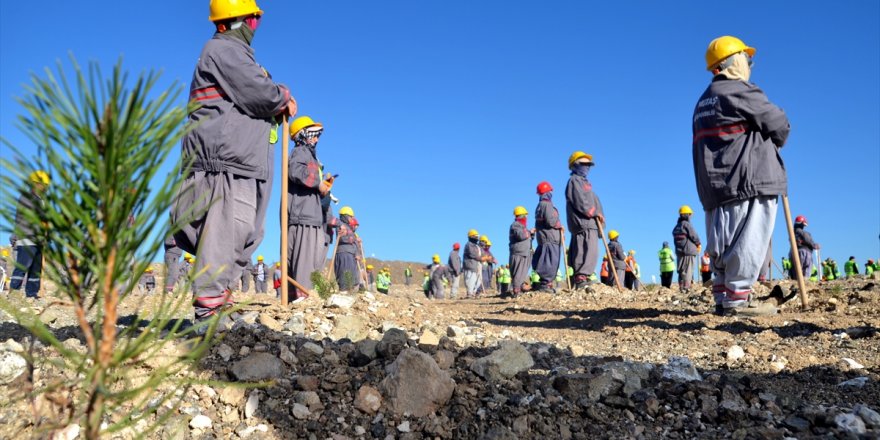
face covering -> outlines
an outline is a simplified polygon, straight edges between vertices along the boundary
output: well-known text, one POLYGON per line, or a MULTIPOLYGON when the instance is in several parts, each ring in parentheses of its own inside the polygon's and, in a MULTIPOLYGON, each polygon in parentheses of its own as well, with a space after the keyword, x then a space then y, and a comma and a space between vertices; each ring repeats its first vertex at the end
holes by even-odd
POLYGON ((231 24, 230 29, 223 33, 225 34, 238 39, 245 42, 246 44, 251 45, 254 35, 255 30, 250 27, 251 26, 245 25, 245 21, 236 21, 231 24))
POLYGON ((517 222, 524 226, 527 226, 527 217, 523 216, 524 217, 518 217, 515 219, 516 221, 517 222))
POLYGON ((739 80, 748 82, 750 78, 751 68, 751 62, 747 54, 741 52, 731 56, 729 65, 718 74, 722 75, 731 80, 739 80))
POLYGON ((579 164, 575 164, 572 170, 573 173, 585 178, 586 178, 591 167, 589 165, 579 164))
POLYGON ((552 192, 548 192, 539 196, 539 200, 552 200, 552 192))

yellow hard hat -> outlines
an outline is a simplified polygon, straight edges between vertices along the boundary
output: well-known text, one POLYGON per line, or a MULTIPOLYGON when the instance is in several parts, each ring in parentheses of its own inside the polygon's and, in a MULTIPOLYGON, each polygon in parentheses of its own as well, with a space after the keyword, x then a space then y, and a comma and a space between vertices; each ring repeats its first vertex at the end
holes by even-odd
POLYGON ((151 273, 153 272, 153 268, 151 267, 147 267, 145 270, 146 273, 151 273))
POLYGON ((693 214, 693 210, 687 205, 682 205, 679 210, 679 214, 682 215, 689 214, 693 214))
POLYGON ((750 56, 755 56, 756 49, 748 46, 741 40, 732 36, 723 36, 713 40, 710 42, 705 55, 707 70, 712 71, 715 66, 728 57, 737 53, 745 52, 750 56))
POLYGON ((480 238, 480 242, 487 243, 488 243, 489 240, 487 236, 486 235, 482 235, 480 238))
POLYGON ((630 255, 634 255, 633 256, 637 253, 636 252, 635 250, 630 250, 628 254, 630 255))
POLYGON ((260 254, 257 258, 258 261, 263 261, 264 259, 265 258, 261 255, 260 254))
POLYGON ((491 246, 492 244, 492 243, 487 237, 486 244, 487 246, 491 246))
POLYGON ((513 212, 514 216, 528 215, 528 211, 522 206, 516 206, 513 212))
POLYGON ((275 267, 279 267, 281 266, 281 262, 276 262, 275 265, 275 267))
POLYGON ((208 19, 213 22, 222 21, 228 19, 253 15, 262 15, 263 11, 259 8, 254 0, 211 0, 209 7, 210 14, 208 19))
POLYGON ((50 183, 50 179, 47 173, 41 170, 33 171, 29 176, 29 181, 34 184, 40 184, 47 185, 50 183))
POLYGON ((439 264, 440 262, 440 258, 439 254, 434 254, 432 258, 433 263, 435 263, 439 264))
POLYGON ((374 268, 372 264, 368 264, 366 267, 367 270, 373 270, 373 268, 374 268))
POLYGON ((479 236, 479 235, 478 231, 474 229, 470 229, 468 232, 468 237, 475 237, 479 236))
POLYGON ((188 253, 185 253, 184 255, 184 259, 187 260, 193 257, 192 256, 192 255, 188 253))
POLYGON ((6 257, 10 256, 10 253, 8 249, 2 249, 2 256, 6 257))
POLYGON ((289 128, 290 135, 293 136, 301 130, 308 127, 315 126, 322 127, 322 123, 315 122, 308 116, 302 116, 293 120, 289 128))
POLYGON ((618 231, 614 230, 610 230, 608 234, 610 240, 611 239, 612 240, 618 237, 619 237, 619 235, 618 231))
POLYGON ((581 151, 576 151, 570 155, 568 161, 568 165, 570 169, 578 160, 586 158, 592 166, 594 164, 592 155, 585 153, 581 151))
POLYGON ((339 216, 343 215, 354 216, 354 213, 352 208, 348 206, 343 206, 339 211, 339 216))

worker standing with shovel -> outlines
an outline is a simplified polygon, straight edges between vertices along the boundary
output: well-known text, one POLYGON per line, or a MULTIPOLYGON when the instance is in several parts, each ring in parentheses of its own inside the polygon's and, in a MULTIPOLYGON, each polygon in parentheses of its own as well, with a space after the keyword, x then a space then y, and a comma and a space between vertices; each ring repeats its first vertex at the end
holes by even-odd
POLYGON ((602 206, 587 176, 594 164, 592 156, 581 151, 576 151, 569 156, 568 163, 570 177, 565 190, 567 222, 571 237, 568 260, 572 267, 575 285, 575 289, 585 289, 594 278, 598 256, 598 250, 599 230, 605 221, 602 206))
POLYGON ((209 18, 216 31, 199 56, 191 82, 189 98, 197 107, 189 113, 187 121, 188 128, 182 142, 182 163, 190 163, 171 215, 175 224, 189 219, 174 236, 177 245, 185 251, 197 255, 195 271, 198 275, 194 282, 196 321, 206 321, 231 301, 231 292, 226 288, 244 267, 262 241, 266 213, 272 185, 273 161, 273 145, 279 138, 276 117, 296 115, 297 107, 288 88, 275 82, 264 68, 256 62, 251 42, 260 23, 263 12, 253 0, 211 0, 209 18))
POLYGON ((780 152, 790 132, 790 124, 783 110, 771 103, 760 88, 749 82, 755 49, 746 45, 739 38, 724 36, 711 41, 705 55, 707 70, 713 74, 712 81, 697 102, 693 117, 693 162, 698 193, 706 215, 707 245, 714 277, 715 313, 720 315, 733 314, 755 315, 776 314, 776 308, 769 304, 760 304, 751 300, 751 286, 756 281, 767 251, 774 226, 779 196, 787 193, 787 178, 780 152))

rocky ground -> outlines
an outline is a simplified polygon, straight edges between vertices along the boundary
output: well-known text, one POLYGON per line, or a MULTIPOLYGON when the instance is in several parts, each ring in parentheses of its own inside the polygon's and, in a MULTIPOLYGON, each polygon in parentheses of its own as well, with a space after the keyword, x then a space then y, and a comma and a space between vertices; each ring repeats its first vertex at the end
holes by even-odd
MULTIPOLYGON (((476 300, 428 301, 417 287, 393 286, 390 294, 340 295, 326 302, 316 298, 283 309, 273 296, 250 294, 236 298, 250 302, 192 374, 207 379, 235 382, 273 381, 270 386, 258 389, 202 384, 182 395, 168 422, 152 438, 206 439, 245 438, 383 439, 652 438, 733 438, 737 439, 880 438, 880 287, 868 280, 826 282, 811 291, 811 308, 801 311, 796 300, 783 305, 780 315, 751 318, 712 316, 711 294, 704 290, 689 294, 649 286, 648 291, 620 293, 604 286, 591 293, 532 294, 512 301, 490 295, 476 300)), ((26 335, 6 316, 0 326, 0 353, 0 396, 14 396, 22 378, 16 378, 17 356, 26 335)), ((0 439, 31 436, 33 421, 27 406, 17 402, 0 407, 0 439)), ((74 348, 82 346, 68 312, 48 309, 43 318, 74 348)), ((122 302, 123 315, 149 303, 156 297, 133 295, 122 302)), ((37 377, 45 382, 58 372, 47 366, 37 377)), ((138 428, 114 436, 132 438, 138 428)), ((54 356, 52 349, 40 348, 42 356, 54 356)), ((770 286, 758 286, 766 294, 770 286)))

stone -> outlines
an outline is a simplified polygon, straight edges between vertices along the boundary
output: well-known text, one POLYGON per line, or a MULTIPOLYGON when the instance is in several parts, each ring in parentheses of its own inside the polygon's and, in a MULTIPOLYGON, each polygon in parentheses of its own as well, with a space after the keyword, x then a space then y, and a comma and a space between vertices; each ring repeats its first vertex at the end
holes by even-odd
POLYGON ((249 396, 245 405, 245 409, 244 414, 245 414, 245 418, 249 419, 253 417, 256 413, 259 407, 260 393, 256 391, 252 391, 249 396))
POLYGON ((314 391, 302 391, 295 394, 294 398, 294 402, 301 404, 307 407, 310 412, 317 412, 323 410, 324 406, 318 394, 314 391))
POLYGON ((745 355, 743 348, 737 345, 734 345, 728 349, 727 353, 727 357, 728 361, 735 362, 743 358, 745 355))
POLYGON ((212 420, 207 416, 200 414, 192 418, 189 423, 190 428, 195 429, 200 429, 204 430, 212 427, 212 420))
POLYGON ((435 360, 440 368, 445 370, 450 368, 454 365, 455 359, 455 355, 453 352, 446 350, 438 350, 434 355, 435 360))
POLYGON ((273 331, 281 332, 284 328, 283 325, 275 319, 266 313, 262 313, 259 317, 260 324, 273 331))
POLYGON ((861 388, 866 385, 868 381, 868 377, 862 376, 842 382, 837 385, 840 387, 848 387, 861 388))
POLYGON ((847 369, 852 370, 865 369, 864 365, 861 364, 853 359, 849 358, 842 358, 841 361, 842 363, 847 369))
POLYGON ((73 440, 77 439, 80 433, 81 427, 77 424, 72 424, 57 432, 52 435, 51 440, 73 440))
POLYGON ((294 403, 292 410, 292 414, 296 419, 301 420, 308 418, 311 414, 308 408, 304 405, 299 403, 294 403))
POLYGON ((240 315, 237 321, 243 322, 249 325, 255 324, 260 315, 260 313, 256 311, 249 311, 240 315))
POLYGON ((27 371, 27 362, 24 357, 14 352, 8 351, 0 352, 0 385, 4 385, 10 383, 21 375, 27 371))
POLYGON ((405 331, 398 329, 391 329, 384 333, 382 340, 377 344, 376 348, 377 354, 387 359, 396 358, 407 346, 408 337, 405 331))
POLYGON ((251 349, 247 346, 242 346, 239 351, 239 356, 244 357, 250 354, 251 349))
POLYGON ((667 364, 663 367, 662 378, 678 382, 701 381, 702 377, 688 358, 679 356, 670 356, 667 364))
POLYGON ((280 346, 279 350, 279 357, 282 361, 291 366, 298 364, 298 359, 293 353, 284 343, 278 345, 280 346))
POLYGON ((791 429, 796 432, 807 432, 810 428, 810 422, 804 418, 798 417, 794 415, 790 415, 784 419, 783 424, 787 427, 791 429))
POLYGON ((392 411, 399 415, 407 413, 415 417, 422 417, 433 413, 450 399, 455 388, 455 382, 446 371, 440 369, 432 357, 420 351, 413 349, 406 349, 401 352, 394 361, 386 367, 386 376, 380 384, 380 388, 392 411))
POLYGON ((460 338, 466 335, 467 333, 464 328, 455 325, 451 325, 447 327, 447 336, 453 338, 460 338))
POLYGON ((357 299, 355 296, 338 294, 332 294, 325 302, 324 307, 329 308, 349 309, 353 306, 357 299))
POLYGON ((382 396, 378 390, 368 385, 362 385, 358 391, 354 401, 354 407, 363 412, 371 415, 376 413, 380 409, 382 401, 382 396))
POLYGON ((366 338, 369 331, 367 327, 366 321, 363 317, 355 315, 351 315, 349 316, 336 316, 334 319, 335 323, 335 327, 330 333, 330 337, 335 340, 346 338, 354 342, 362 340, 366 338))
POLYGON ((781 361, 778 361, 770 362, 770 368, 774 373, 778 373, 782 371, 786 368, 786 362, 784 362, 780 360, 781 361))
POLYGON ((572 354, 572 356, 579 357, 583 356, 587 353, 586 352, 585 348, 579 345, 571 345, 568 347, 572 354))
POLYGON ((227 405, 233 406, 237 406, 244 398, 245 391, 243 387, 230 386, 226 386, 220 393, 220 401, 227 405))
POLYGON ((425 330, 420 337, 418 343, 421 346, 439 346, 440 340, 438 336, 429 330, 425 330))
POLYGON ((880 428, 880 414, 869 407, 865 405, 859 404, 853 408, 854 413, 858 415, 865 423, 869 427, 873 429, 880 428))
POLYGON ((298 376, 296 380, 297 385, 301 390, 308 391, 315 391, 318 389, 320 382, 317 376, 309 375, 304 375, 302 376, 298 376))
POLYGON ((284 324, 283 329, 291 332, 295 335, 305 334, 306 330, 304 319, 302 315, 294 315, 284 324))
POLYGON ((231 347, 224 343, 221 343, 217 348, 216 353, 224 362, 228 362, 231 358, 234 353, 231 347))
POLYGON ((866 427, 864 421, 859 417, 853 414, 847 413, 841 413, 836 415, 834 419, 835 425, 840 429, 848 433, 859 435, 866 433, 866 427))
POLYGON ((748 409, 748 405, 733 386, 727 385, 722 390, 721 402, 719 404, 719 408, 733 414, 743 413, 748 409))
POLYGON ((273 355, 262 352, 256 352, 233 364, 230 370, 235 379, 239 381, 261 381, 281 378, 284 373, 284 367, 282 361, 273 355))
POLYGON ((320 358, 324 353, 324 349, 322 346, 312 342, 307 342, 301 346, 298 352, 300 358, 301 358, 306 362, 312 362, 320 358))
POLYGON ((397 426, 397 430, 402 433, 406 433, 410 432, 410 425, 409 421, 403 421, 402 423, 397 426))
POLYGON ((504 378, 511 378, 522 371, 526 371, 534 365, 534 361, 528 351, 519 343, 515 341, 506 341, 501 344, 499 348, 487 356, 477 359, 471 366, 471 370, 480 376, 487 380, 498 380, 504 378))
POLYGON ((9 338, 4 343, 0 344, 0 351, 9 351, 17 353, 23 353, 25 350, 23 346, 19 343, 13 339, 9 338))
MULTIPOLYGON (((249 427, 236 431, 236 434, 241 438, 247 438, 255 433, 259 432, 264 434, 268 432, 268 426, 264 424, 260 424, 258 425, 249 427)), ((260 437, 265 437, 264 435, 260 437)))

